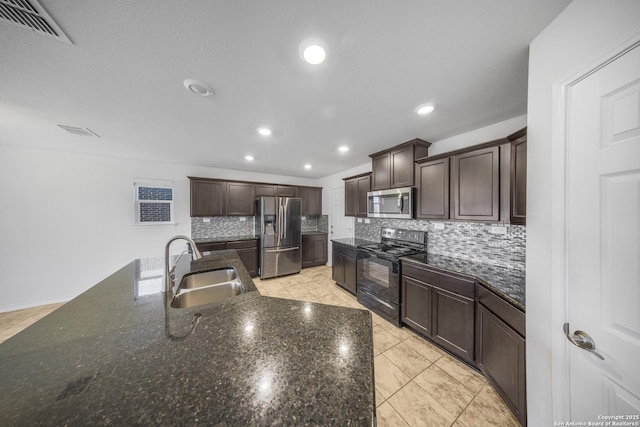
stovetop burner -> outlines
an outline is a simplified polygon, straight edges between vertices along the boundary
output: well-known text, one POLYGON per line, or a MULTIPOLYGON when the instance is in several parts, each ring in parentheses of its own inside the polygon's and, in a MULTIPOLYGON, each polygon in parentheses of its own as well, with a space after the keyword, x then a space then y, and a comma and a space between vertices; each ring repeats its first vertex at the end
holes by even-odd
POLYGON ((395 258, 417 253, 424 252, 426 248, 426 232, 422 231, 405 230, 388 228, 383 228, 381 231, 381 243, 366 245, 360 247, 375 254, 384 255, 389 258, 395 258))

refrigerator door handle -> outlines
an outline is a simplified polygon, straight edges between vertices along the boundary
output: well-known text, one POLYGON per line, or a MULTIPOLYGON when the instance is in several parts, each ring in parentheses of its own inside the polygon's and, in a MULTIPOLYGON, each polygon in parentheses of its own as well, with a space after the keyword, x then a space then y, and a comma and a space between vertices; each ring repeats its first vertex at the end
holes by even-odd
POLYGON ((290 199, 283 199, 283 217, 284 215, 283 222, 287 225, 283 230, 283 239, 286 240, 287 238, 287 229, 289 226, 287 210, 288 212, 288 200, 290 199))
POLYGON ((265 252, 268 253, 274 253, 285 252, 289 251, 298 250, 299 248, 297 245, 296 247, 292 247, 283 249, 266 249, 265 252))

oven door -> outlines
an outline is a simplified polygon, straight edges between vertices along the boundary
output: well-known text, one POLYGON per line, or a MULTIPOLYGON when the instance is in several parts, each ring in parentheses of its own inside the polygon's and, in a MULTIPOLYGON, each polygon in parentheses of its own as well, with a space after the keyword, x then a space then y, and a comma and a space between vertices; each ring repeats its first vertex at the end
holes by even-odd
POLYGON ((376 296, 385 302, 393 304, 399 304, 399 261, 387 259, 379 256, 365 249, 358 249, 357 256, 357 289, 376 296))

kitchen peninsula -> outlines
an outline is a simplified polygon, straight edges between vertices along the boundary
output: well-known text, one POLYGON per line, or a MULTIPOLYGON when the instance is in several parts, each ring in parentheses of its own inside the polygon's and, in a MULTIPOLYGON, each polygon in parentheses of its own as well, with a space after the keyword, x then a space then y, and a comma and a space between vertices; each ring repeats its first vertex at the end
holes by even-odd
POLYGON ((149 289, 153 260, 135 260, 40 321, 0 345, 0 425, 67 425, 71 424, 166 425, 372 425, 375 417, 371 317, 368 311, 261 296, 234 250, 224 250, 193 262, 186 260, 188 270, 201 271, 230 266, 239 271, 246 293, 222 302, 188 309, 165 309, 162 290, 162 277, 156 277, 157 289, 149 289))

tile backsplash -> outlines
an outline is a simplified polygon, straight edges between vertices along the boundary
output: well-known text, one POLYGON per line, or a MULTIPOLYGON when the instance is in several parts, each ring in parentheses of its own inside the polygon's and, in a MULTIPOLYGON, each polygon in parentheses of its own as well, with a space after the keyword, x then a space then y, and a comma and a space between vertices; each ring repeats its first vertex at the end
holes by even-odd
MULTIPOLYGON (((220 217, 207 217, 209 218, 195 217, 191 217, 191 237, 194 239, 200 239, 224 237, 232 237, 254 235, 255 231, 254 217, 218 216, 220 217)), ((318 215, 314 216, 303 216, 301 224, 303 232, 317 231, 324 232, 328 232, 328 215, 318 215)))
POLYGON ((401 220, 370 218, 370 224, 356 221, 355 228, 355 237, 362 239, 380 242, 380 228, 388 227, 427 231, 427 252, 450 257, 465 259, 508 268, 525 270, 526 238, 526 227, 519 225, 505 225, 463 222, 449 222, 418 220, 401 220))

